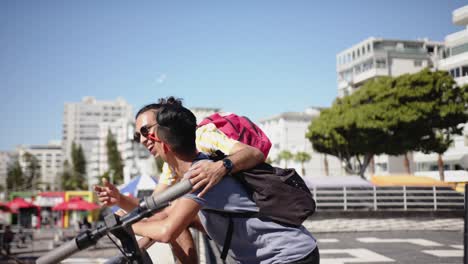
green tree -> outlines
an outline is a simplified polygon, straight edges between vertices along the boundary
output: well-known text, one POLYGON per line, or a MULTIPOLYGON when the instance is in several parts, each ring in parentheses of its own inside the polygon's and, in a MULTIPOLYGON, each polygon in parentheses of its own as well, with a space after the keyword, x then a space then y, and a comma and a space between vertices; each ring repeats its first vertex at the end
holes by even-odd
POLYGON ((305 172, 304 163, 309 161, 311 159, 311 155, 306 152, 298 152, 294 155, 294 159, 296 162, 300 162, 301 166, 302 177, 303 176, 305 176, 305 172))
POLYGON ((294 155, 289 151, 287 150, 283 150, 278 154, 278 158, 277 159, 279 163, 281 160, 285 161, 285 166, 287 169, 288 165, 288 161, 293 159, 294 155))
POLYGON ((38 181, 40 177, 40 169, 39 162, 35 156, 28 152, 23 153, 23 158, 26 164, 25 171, 23 172, 25 179, 25 188, 31 190, 37 188, 38 181))
POLYGON ((326 176, 329 176, 329 166, 327 154, 324 154, 324 171, 326 176))
POLYGON ((323 111, 318 119, 314 120, 309 127, 307 136, 317 151, 338 157, 345 165, 346 171, 363 175, 373 156, 381 154, 396 155, 402 155, 410 151, 421 150, 424 139, 433 138, 436 130, 441 129, 448 129, 454 133, 454 127, 467 122, 466 109, 466 92, 456 87, 452 77, 445 72, 432 72, 427 69, 415 74, 407 74, 396 78, 384 77, 369 81, 357 91, 351 95, 341 99, 337 99, 331 108, 323 111))
POLYGON ((61 184, 62 190, 74 190, 78 189, 78 181, 74 178, 76 174, 70 166, 69 162, 66 159, 63 164, 63 170, 61 176, 61 184))
POLYGON ((112 183, 116 184, 120 184, 123 183, 123 169, 124 167, 122 159, 119 151, 117 145, 117 143, 114 136, 113 135, 109 129, 106 141, 107 156, 109 168, 109 173, 112 180, 112 183))
POLYGON ((77 146, 73 141, 71 151, 71 157, 72 159, 71 164, 67 161, 64 162, 64 168, 61 177, 61 185, 64 190, 75 190, 79 189, 84 190, 88 188, 87 184, 86 173, 86 162, 84 154, 81 145, 77 146))
POLYGON ((24 184, 23 172, 20 165, 19 160, 15 160, 12 165, 10 165, 7 169, 7 183, 6 181, 7 187, 7 191, 14 191, 18 189, 18 188, 22 188, 24 184))

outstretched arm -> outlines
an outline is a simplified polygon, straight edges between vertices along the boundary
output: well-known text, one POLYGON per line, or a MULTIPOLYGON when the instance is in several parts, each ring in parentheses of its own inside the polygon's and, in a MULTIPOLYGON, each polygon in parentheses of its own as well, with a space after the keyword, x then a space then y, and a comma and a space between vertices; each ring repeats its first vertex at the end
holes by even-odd
POLYGON ((101 204, 108 206, 117 205, 121 208, 128 212, 138 206, 139 202, 137 198, 126 196, 120 193, 120 192, 114 185, 110 183, 105 179, 103 179, 104 186, 95 185, 94 190, 96 193, 101 204))
POLYGON ((188 227, 200 209, 200 205, 193 200, 188 198, 181 198, 176 200, 170 208, 166 218, 160 220, 150 221, 142 221, 134 224, 132 227, 136 235, 148 237, 156 241, 166 243, 172 242, 188 227))

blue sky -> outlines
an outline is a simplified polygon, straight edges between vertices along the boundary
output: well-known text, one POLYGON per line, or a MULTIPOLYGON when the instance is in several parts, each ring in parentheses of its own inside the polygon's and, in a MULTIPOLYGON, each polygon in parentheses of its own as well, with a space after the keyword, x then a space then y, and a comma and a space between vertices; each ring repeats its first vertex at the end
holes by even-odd
POLYGON ((133 105, 134 110, 161 97, 173 95, 183 98, 188 107, 215 107, 249 116, 255 120, 288 111, 302 111, 309 106, 330 106, 337 94, 335 64, 336 53, 371 36, 377 37, 407 39, 427 38, 442 41, 446 35, 463 29, 451 23, 451 11, 466 4, 466 1, 444 0, 346 1, 179 1, 38 1, 4 0, 0 3, 0 117, 2 121, 0 132, 0 150, 9 150, 20 144, 46 144, 50 139, 61 139, 62 115, 64 103, 81 101, 83 96, 94 96, 99 100, 112 100, 120 96, 133 105))

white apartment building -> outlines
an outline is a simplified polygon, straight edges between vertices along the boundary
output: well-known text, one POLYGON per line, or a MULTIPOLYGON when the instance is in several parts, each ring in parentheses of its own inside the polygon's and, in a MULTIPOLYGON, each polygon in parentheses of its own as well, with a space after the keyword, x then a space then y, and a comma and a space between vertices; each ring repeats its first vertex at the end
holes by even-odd
POLYGON ((107 155, 107 138, 109 131, 112 133, 115 140, 124 165, 124 182, 128 182, 132 178, 144 174, 154 176, 156 171, 154 169, 155 163, 154 159, 150 158, 150 153, 140 144, 133 141, 133 135, 135 131, 135 123, 130 119, 122 118, 110 123, 105 123, 99 124, 99 130, 97 134, 98 140, 95 141, 90 158, 89 164, 91 172, 90 179, 92 184, 98 183, 98 178, 109 170, 107 155))
MULTIPOLYGON (((335 176, 340 176, 345 174, 341 167, 341 162, 336 158, 332 156, 319 153, 313 150, 311 142, 305 136, 308 130, 308 127, 314 118, 318 117, 321 109, 311 107, 302 112, 287 112, 268 118, 260 120, 258 125, 267 135, 272 143, 272 146, 268 156, 275 166, 285 166, 285 161, 278 162, 276 161, 280 152, 286 150, 294 154, 298 152, 306 152, 311 156, 311 160, 304 164, 305 173, 304 177, 324 176, 328 175, 335 176), (328 162, 328 173, 326 168, 328 162)), ((287 167, 295 168, 301 174, 301 163, 292 160, 288 162, 287 167)))
POLYGON ((450 34, 445 37, 445 49, 441 50, 440 53, 441 58, 437 66, 441 70, 449 71, 459 85, 468 84, 468 5, 453 11, 452 18, 454 25, 463 26, 463 30, 450 34))
MULTIPOLYGON (((366 81, 383 76, 390 76, 394 77, 408 73, 415 73, 426 67, 431 67, 438 63, 440 51, 443 51, 443 43, 426 40, 418 40, 414 41, 406 40, 398 40, 377 38, 371 37, 341 52, 336 56, 337 64, 338 97, 343 97, 352 93, 363 85, 366 81)), ((406 173, 404 165, 404 160, 403 156, 397 156, 379 155, 374 158, 376 174, 393 174, 406 173)), ((410 167, 414 172, 414 165, 410 157, 410 167)))
POLYGON ((6 183, 8 172, 8 167, 10 166, 14 159, 14 153, 9 151, 0 151, 0 185, 2 185, 5 189, 6 187, 6 183))
MULTIPOLYGON (((448 71, 459 85, 468 84, 468 5, 453 11, 453 23, 465 27, 464 30, 448 35, 445 39, 445 43, 433 42, 426 40, 411 41, 393 40, 370 38, 342 52, 337 55, 338 93, 339 98, 345 96, 357 89, 366 81, 379 76, 396 76, 406 73, 415 73, 428 66, 436 69, 448 71)), ((464 135, 454 137, 454 143, 443 156, 446 172, 446 179, 452 179, 468 178, 468 125, 464 125, 464 135)), ((416 152, 409 155, 411 171, 418 175, 427 175, 438 179, 438 154, 425 154, 416 152)), ((405 173, 402 157, 382 155, 375 158, 375 174, 386 174, 405 173)))
POLYGON ((419 40, 413 41, 384 39, 371 37, 341 52, 336 56, 337 64, 338 97, 343 97, 350 94, 361 86, 368 80, 382 76, 391 76, 395 77, 407 73, 414 73, 434 64, 438 59, 439 50, 443 47, 443 43, 435 42, 427 40, 419 40))
POLYGON ((51 190, 56 190, 60 189, 60 176, 62 172, 63 168, 63 155, 61 143, 60 141, 52 141, 45 145, 41 145, 21 146, 17 147, 16 151, 20 165, 24 173, 28 173, 28 164, 29 164, 25 158, 25 154, 29 153, 35 157, 38 162, 40 175, 38 181, 45 184, 41 187, 46 188, 47 185, 51 190))
POLYGON ((95 165, 88 166, 93 163, 91 158, 93 150, 100 138, 100 126, 104 124, 111 124, 122 118, 131 119, 133 114, 131 106, 122 98, 118 98, 114 101, 99 101, 92 97, 84 97, 81 102, 65 103, 63 119, 63 140, 62 142, 64 158, 71 161, 71 147, 73 142, 82 146, 84 154, 88 164, 87 169, 89 184, 97 181, 89 177, 94 176, 95 165))
MULTIPOLYGON (((446 70, 451 74, 458 85, 463 85, 468 84, 468 5, 453 11, 452 16, 453 24, 460 26, 464 26, 463 30, 447 35, 445 39, 445 49, 440 50, 440 59, 437 64, 438 70, 446 70)), ((468 124, 465 124, 463 135, 454 137, 454 141, 453 146, 442 155, 444 161, 446 180, 450 181, 463 178, 468 181, 468 124)), ((427 155, 422 153, 414 153, 413 157, 416 167, 417 174, 424 175, 428 175, 437 178, 439 177, 437 164, 438 158, 437 154, 431 154, 427 155)))

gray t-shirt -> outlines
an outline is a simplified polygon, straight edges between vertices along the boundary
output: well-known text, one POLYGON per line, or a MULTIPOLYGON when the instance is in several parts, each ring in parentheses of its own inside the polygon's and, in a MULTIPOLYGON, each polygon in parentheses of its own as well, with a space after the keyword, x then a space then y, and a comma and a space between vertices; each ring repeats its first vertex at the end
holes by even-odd
MULTIPOLYGON (((288 226, 284 226, 275 222, 263 219, 255 218, 233 217, 234 228, 230 247, 229 254, 233 259, 240 263, 264 264, 277 263, 289 263, 302 259, 313 251, 316 246, 316 239, 302 226, 298 228, 288 226)), ((231 176, 225 176, 222 180, 209 191, 201 198, 197 197, 199 191, 183 196, 192 199, 202 206, 199 215, 202 223, 210 237, 222 248, 227 230, 228 224, 228 218, 204 209, 234 212, 258 212, 258 208, 241 184, 231 176)))

